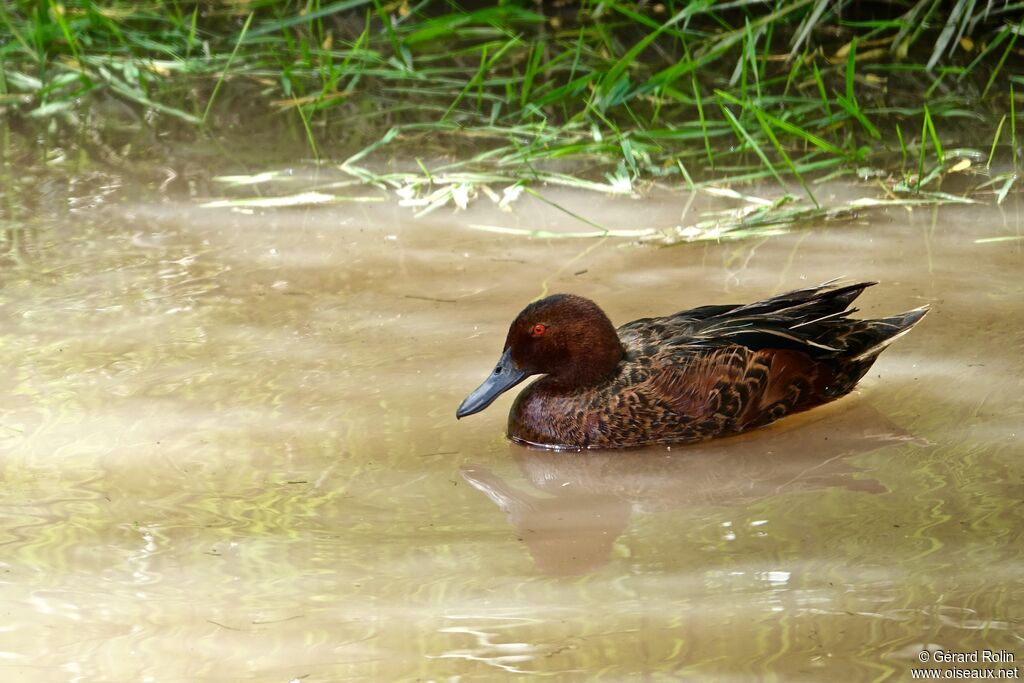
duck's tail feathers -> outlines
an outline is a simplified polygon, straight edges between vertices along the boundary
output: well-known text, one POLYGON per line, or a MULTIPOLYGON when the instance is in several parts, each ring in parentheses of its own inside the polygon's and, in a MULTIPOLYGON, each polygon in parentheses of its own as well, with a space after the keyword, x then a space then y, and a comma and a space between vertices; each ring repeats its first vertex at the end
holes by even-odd
POLYGON ((929 312, 930 307, 927 305, 887 318, 870 321, 870 325, 875 333, 874 343, 852 356, 851 360, 858 361, 873 359, 892 343, 906 334, 929 312))

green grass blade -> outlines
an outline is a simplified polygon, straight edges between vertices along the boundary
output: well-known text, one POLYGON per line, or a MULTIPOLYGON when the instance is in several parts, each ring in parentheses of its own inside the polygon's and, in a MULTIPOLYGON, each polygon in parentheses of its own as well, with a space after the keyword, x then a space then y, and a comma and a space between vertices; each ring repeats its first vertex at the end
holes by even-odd
POLYGON ((268 22, 251 31, 250 38, 254 38, 281 32, 285 29, 319 20, 325 17, 362 6, 371 4, 371 0, 346 0, 339 2, 331 3, 314 10, 298 14, 283 20, 268 22))
POLYGON ((991 168, 992 163, 997 145, 1001 137, 1002 130, 1008 116, 1004 115, 1000 120, 993 138, 986 164, 986 168, 991 168))
POLYGON ((944 165, 944 152, 935 127, 928 105, 924 105, 924 120, 936 154, 939 165, 944 165))
POLYGON ((783 160, 797 179, 799 183, 816 207, 820 208, 820 204, 789 156, 782 146, 774 133, 765 116, 755 109, 754 112, 763 130, 783 160))
POLYGON ((748 102, 739 99, 721 90, 715 90, 717 96, 727 101, 750 109, 762 116, 774 126, 803 139, 823 151, 852 161, 854 157, 845 151, 808 131, 772 115, 748 102))
POLYGON ((739 139, 746 142, 761 160, 765 167, 785 190, 786 185, 779 174, 760 146, 746 130, 741 123, 722 101, 720 104, 720 109, 739 139))
POLYGON ((1012 50, 1021 31, 1024 30, 1024 22, 1016 27, 1007 27, 1007 30, 1011 31, 1013 35, 1009 43, 1004 50, 995 68, 994 68, 982 93, 982 99, 986 96, 1000 71, 1005 63, 1007 58, 1012 50))
POLYGON ((238 53, 240 47, 244 41, 248 30, 252 22, 255 12, 250 12, 244 24, 236 42, 234 48, 221 73, 207 102, 207 104, 201 119, 201 125, 205 126, 217 95, 238 53))

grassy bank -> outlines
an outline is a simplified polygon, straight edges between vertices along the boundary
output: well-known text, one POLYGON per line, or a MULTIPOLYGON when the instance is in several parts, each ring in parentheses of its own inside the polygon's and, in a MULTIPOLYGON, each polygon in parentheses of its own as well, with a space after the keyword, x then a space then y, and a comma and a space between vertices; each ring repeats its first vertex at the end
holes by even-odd
POLYGON ((609 192, 632 192, 654 183, 681 186, 734 184, 751 180, 779 182, 817 207, 816 182, 842 174, 877 179, 891 195, 941 193, 952 172, 967 190, 1003 197, 1014 188, 1024 110, 1024 4, 926 0, 869 4, 820 0, 632 3, 605 2, 471 4, 345 0, 340 2, 106 3, 14 0, 0 8, 0 100, 7 134, 30 131, 116 150, 128 131, 144 129, 175 137, 247 135, 251 128, 278 130, 301 142, 307 156, 335 162, 357 180, 398 188, 423 208, 452 201, 487 184, 553 182, 609 192), (390 157, 423 159, 405 171, 383 171, 390 157))

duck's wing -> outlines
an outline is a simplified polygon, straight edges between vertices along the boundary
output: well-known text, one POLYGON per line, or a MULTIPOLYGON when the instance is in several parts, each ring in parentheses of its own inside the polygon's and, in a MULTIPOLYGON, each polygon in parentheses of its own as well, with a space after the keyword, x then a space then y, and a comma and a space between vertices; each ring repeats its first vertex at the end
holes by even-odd
POLYGON ((816 362, 806 354, 797 351, 774 349, 756 351, 740 345, 725 347, 669 358, 663 354, 654 360, 650 371, 637 388, 637 392, 685 419, 697 433, 711 435, 739 431, 770 422, 784 415, 822 403, 836 377, 835 368, 816 362))
POLYGON ((716 434, 745 429, 838 397, 850 391, 885 347, 908 331, 927 313, 927 306, 884 319, 860 320, 847 317, 855 311, 846 307, 871 283, 861 283, 840 288, 801 290, 756 303, 713 312, 702 316, 687 316, 685 312, 625 330, 623 338, 631 380, 637 385, 637 392, 677 414, 688 416, 698 433, 716 434))
POLYGON ((796 290, 750 304, 707 306, 680 312, 671 316, 635 321, 619 328, 620 336, 628 351, 633 348, 646 353, 654 349, 673 348, 686 355, 693 351, 721 348, 736 344, 753 350, 770 349, 801 350, 814 357, 842 352, 849 347, 842 340, 858 326, 867 321, 850 321, 846 318, 857 310, 847 308, 873 282, 865 282, 835 288, 828 283, 812 288, 796 290))

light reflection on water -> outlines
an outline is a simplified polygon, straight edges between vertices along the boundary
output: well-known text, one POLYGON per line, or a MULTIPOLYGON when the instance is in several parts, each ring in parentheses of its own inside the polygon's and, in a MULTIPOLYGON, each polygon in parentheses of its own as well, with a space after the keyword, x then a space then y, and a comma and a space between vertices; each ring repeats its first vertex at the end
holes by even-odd
MULTIPOLYGON (((0 393, 0 594, 6 623, 0 627, 0 670, 10 680, 481 680, 530 672, 571 678, 903 680, 922 647, 1007 649, 1024 661, 1020 426, 1023 413, 1021 243, 975 244, 974 239, 1020 231, 1020 206, 907 212, 759 241, 631 250, 617 243, 519 239, 475 232, 468 224, 509 224, 557 230, 574 227, 547 206, 525 202, 511 215, 480 207, 417 221, 388 204, 242 214, 172 203, 124 204, 38 220, 19 258, 0 269, 0 360, 8 371, 8 391, 0 393), (892 313, 931 301, 936 312, 881 357, 857 394, 832 406, 738 438, 674 450, 580 455, 525 450, 501 438, 510 398, 456 424, 453 409, 489 368, 514 314, 545 287, 592 296, 619 322, 705 303, 738 302, 840 275, 884 281, 864 296, 864 315, 892 313)), ((559 194, 558 199, 613 226, 672 218, 682 201, 613 201, 559 194)))

